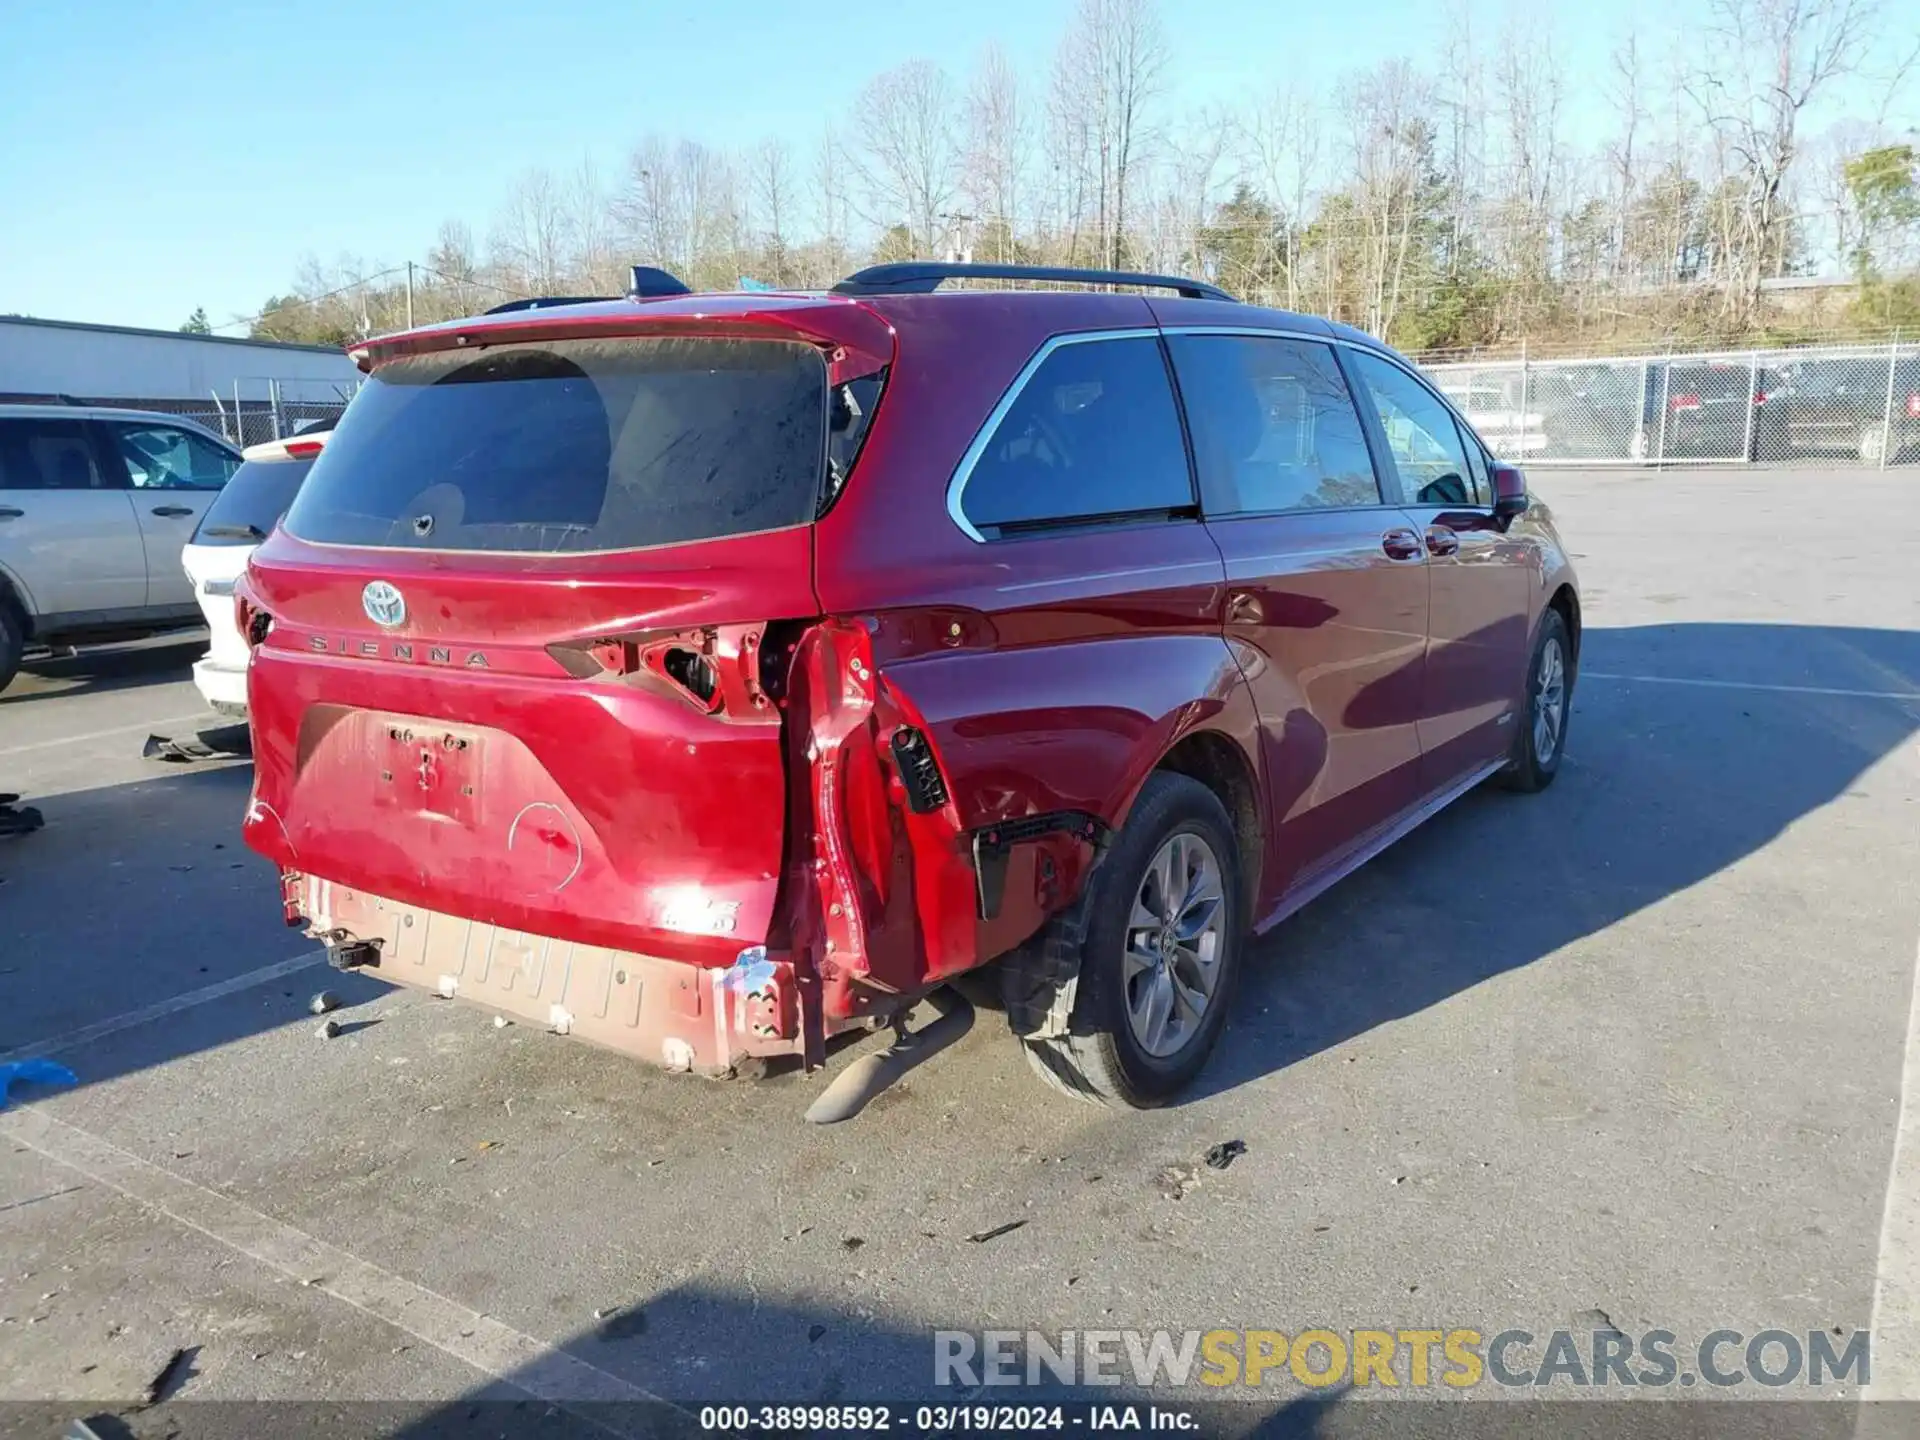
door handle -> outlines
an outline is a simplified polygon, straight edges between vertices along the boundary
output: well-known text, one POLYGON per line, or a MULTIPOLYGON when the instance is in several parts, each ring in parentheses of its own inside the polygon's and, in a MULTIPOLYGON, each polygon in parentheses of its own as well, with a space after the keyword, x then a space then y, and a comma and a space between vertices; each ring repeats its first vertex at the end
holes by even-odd
POLYGON ((194 512, 191 507, 178 505, 163 505, 153 507, 151 513, 157 516, 168 518, 179 518, 191 516, 194 512))
POLYGON ((0 520, 9 520, 19 518, 23 518, 26 512, 16 507, 8 505, 0 505, 0 520))
POLYGON ((1387 531, 1382 538, 1382 548, 1389 558, 1397 560, 1418 559, 1422 551, 1422 540, 1413 530, 1406 528, 1397 528, 1387 531))
POLYGON ((1428 527, 1425 532, 1425 541, 1428 552, 1435 557, 1455 555, 1460 549, 1458 536, 1449 528, 1437 525, 1428 527))

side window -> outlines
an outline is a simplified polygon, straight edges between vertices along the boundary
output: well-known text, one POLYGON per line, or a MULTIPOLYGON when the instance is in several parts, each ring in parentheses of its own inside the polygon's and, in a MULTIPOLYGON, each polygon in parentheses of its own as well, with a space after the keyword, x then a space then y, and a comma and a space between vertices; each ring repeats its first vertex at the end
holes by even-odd
POLYGON ((980 451, 964 483, 960 508, 971 525, 991 536, 1045 525, 1081 523, 1182 510, 1194 504, 1185 447, 1158 337, 1148 332, 1140 336, 1060 344, 1035 369, 980 451))
POLYGON ((0 421, 0 489, 83 490, 102 488, 109 484, 102 477, 83 423, 67 420, 20 419, 0 421))
POLYGON ((1474 491, 1473 504, 1484 506, 1491 506, 1493 498, 1485 453, 1478 439, 1466 425, 1460 425, 1460 434, 1469 469, 1469 477, 1474 491))
POLYGON ((1403 491, 1402 503, 1425 506, 1461 506, 1474 504, 1472 479, 1465 450, 1450 410, 1424 386, 1399 367, 1357 348, 1348 352, 1355 369, 1375 405, 1403 491))
POLYGON ((115 423, 109 427, 133 488, 220 489, 240 463, 221 448, 192 432, 168 426, 115 423))
POLYGON ((1168 339, 1186 407, 1209 515, 1268 513, 1317 508, 1379 505, 1381 499, 1358 414, 1329 346, 1291 339, 1217 335, 1174 335, 1168 339))

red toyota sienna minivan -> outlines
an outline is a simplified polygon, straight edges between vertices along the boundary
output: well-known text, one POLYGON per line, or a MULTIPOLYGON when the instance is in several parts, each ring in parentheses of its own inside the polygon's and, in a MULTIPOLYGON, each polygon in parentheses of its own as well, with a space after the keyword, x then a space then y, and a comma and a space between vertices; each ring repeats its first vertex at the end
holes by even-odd
POLYGON ((257 767, 245 835, 281 868, 287 919, 324 939, 336 964, 481 1004, 678 1069, 722 1075, 786 1055, 820 1065, 836 1032, 887 1023, 957 978, 990 965, 1013 1029, 1039 1073, 1067 1092, 1139 1106, 1165 1101, 1198 1071, 1222 1031, 1247 943, 1464 792, 1490 777, 1521 791, 1550 784, 1561 761, 1581 638, 1577 584, 1547 511, 1415 368, 1369 336, 1328 321, 1252 307, 1191 279, 971 265, 902 264, 863 270, 826 293, 697 294, 642 266, 627 298, 533 305, 380 338, 354 352, 368 378, 239 589, 257 767), (982 289, 981 280, 1079 282, 1080 290, 982 289))

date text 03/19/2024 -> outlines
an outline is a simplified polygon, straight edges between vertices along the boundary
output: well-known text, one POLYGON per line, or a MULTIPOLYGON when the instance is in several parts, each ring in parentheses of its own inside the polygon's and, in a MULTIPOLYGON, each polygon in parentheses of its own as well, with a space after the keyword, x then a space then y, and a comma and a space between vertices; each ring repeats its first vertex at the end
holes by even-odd
POLYGON ((906 1434, 963 1431, 990 1433, 1052 1432, 1197 1431, 1200 1423, 1192 1411, 1181 1407, 1147 1404, 1024 1405, 954 1403, 911 1406, 869 1405, 814 1405, 704 1406, 698 1414, 700 1429, 723 1434, 798 1432, 898 1432, 906 1434))

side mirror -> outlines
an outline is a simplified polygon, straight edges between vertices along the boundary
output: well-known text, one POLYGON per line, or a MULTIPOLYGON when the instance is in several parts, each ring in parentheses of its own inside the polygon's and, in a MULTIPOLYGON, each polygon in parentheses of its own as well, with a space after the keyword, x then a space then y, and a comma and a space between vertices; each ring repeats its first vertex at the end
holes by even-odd
POLYGON ((1518 517, 1527 511, 1530 504, 1524 472, 1518 467, 1509 463, 1496 461, 1491 465, 1489 473, 1493 491, 1493 516, 1496 524, 1503 532, 1518 517))

